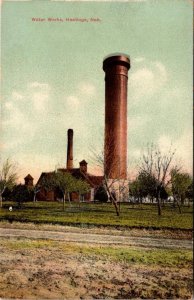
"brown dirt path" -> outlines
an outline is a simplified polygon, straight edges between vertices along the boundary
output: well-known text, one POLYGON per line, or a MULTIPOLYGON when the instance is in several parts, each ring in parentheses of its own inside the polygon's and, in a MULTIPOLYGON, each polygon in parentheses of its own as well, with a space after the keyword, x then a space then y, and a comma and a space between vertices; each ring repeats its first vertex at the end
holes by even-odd
POLYGON ((179 239, 175 239, 156 237, 133 236, 119 235, 115 233, 110 235, 101 233, 99 234, 93 233, 89 233, 86 229, 82 229, 78 232, 69 231, 63 232, 65 231, 56 231, 42 230, 26 229, 4 228, 0 228, 0 237, 19 237, 31 239, 42 239, 57 240, 67 242, 76 242, 98 244, 114 244, 143 247, 160 248, 185 249, 192 250, 192 241, 188 239, 181 240, 179 239))

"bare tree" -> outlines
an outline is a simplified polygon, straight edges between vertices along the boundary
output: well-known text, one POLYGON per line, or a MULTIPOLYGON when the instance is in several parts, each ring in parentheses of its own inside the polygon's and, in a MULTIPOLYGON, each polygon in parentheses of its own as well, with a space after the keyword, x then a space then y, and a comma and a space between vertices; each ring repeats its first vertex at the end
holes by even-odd
MULTIPOLYGON (((128 188, 128 180, 121 177, 119 178, 114 178, 113 175, 115 169, 119 170, 119 162, 119 161, 121 161, 116 158, 112 159, 114 154, 114 153, 111 152, 111 146, 107 144, 104 148, 104 151, 101 151, 97 153, 95 150, 91 149, 91 158, 92 164, 100 169, 103 174, 103 186, 108 196, 109 201, 113 204, 115 208, 116 214, 118 217, 120 214, 120 202, 124 195, 128 197, 127 186, 128 188), (105 155, 106 157, 106 162, 105 159, 105 155)), ((118 171, 119 175, 121 173, 118 171)), ((111 143, 111 141, 108 142, 111 143)))
POLYGON ((172 146, 166 153, 162 153, 160 149, 154 145, 152 144, 147 146, 147 150, 146 151, 143 155, 140 161, 139 166, 139 173, 143 173, 143 174, 148 176, 154 178, 156 183, 155 186, 157 203, 158 205, 158 215, 161 215, 161 193, 162 189, 165 189, 169 184, 171 180, 170 171, 171 173, 172 162, 175 154, 175 150, 172 149, 172 146))
POLYGON ((16 183, 17 179, 18 179, 17 172, 17 168, 15 164, 10 161, 10 159, 7 159, 6 161, 1 164, 0 169, 0 207, 2 207, 3 195, 4 192, 6 188, 11 189, 13 188, 16 183))

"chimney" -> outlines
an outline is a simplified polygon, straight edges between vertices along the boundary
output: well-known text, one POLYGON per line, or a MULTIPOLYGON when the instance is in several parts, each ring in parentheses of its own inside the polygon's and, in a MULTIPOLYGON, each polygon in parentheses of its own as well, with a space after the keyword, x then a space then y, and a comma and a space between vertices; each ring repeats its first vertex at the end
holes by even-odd
POLYGON ((128 56, 122 54, 120 55, 110 56, 103 61, 103 69, 105 73, 105 134, 104 157, 104 167, 105 173, 110 179, 114 179, 118 178, 122 179, 126 179, 127 175, 127 93, 128 71, 130 67, 130 61, 128 56))
POLYGON ((84 173, 87 173, 87 162, 84 160, 83 160, 79 163, 80 165, 80 171, 84 173))
POLYGON ((67 159, 66 168, 68 169, 72 169, 73 167, 73 129, 68 129, 67 136, 68 136, 67 151, 67 159))

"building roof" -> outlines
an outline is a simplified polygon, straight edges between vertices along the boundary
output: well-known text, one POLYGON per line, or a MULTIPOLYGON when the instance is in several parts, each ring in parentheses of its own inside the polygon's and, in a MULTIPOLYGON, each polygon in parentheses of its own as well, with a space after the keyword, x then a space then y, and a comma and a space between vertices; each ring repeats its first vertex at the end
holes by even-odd
POLYGON ((86 175, 88 175, 88 179, 92 182, 94 186, 100 186, 102 183, 104 177, 102 176, 97 176, 89 174, 86 175))
POLYGON ((42 179, 45 178, 49 178, 50 175, 54 173, 54 171, 52 172, 42 172, 36 184, 36 186, 40 184, 42 179))
MULTIPOLYGON (((101 185, 103 180, 103 176, 97 176, 87 173, 81 171, 80 168, 73 168, 71 169, 61 168, 56 171, 60 171, 64 173, 70 173, 73 177, 77 179, 81 179, 85 181, 93 188, 97 187, 101 185)), ((54 171, 52 172, 43 172, 37 182, 37 185, 41 183, 42 178, 49 177, 52 173, 53 175, 54 171)))
POLYGON ((81 179, 85 181, 92 187, 96 187, 102 184, 103 176, 97 176, 90 174, 86 172, 83 172, 79 169, 81 168, 77 168, 69 169, 62 168, 57 170, 64 172, 65 173, 69 173, 74 177, 77 179, 81 179))

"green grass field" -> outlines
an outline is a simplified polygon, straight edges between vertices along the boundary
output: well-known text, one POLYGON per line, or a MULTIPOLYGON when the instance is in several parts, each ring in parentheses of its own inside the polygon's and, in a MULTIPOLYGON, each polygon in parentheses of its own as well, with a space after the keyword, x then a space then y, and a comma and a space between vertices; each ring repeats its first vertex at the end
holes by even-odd
POLYGON ((170 229, 192 229, 193 215, 193 207, 183 207, 181 215, 176 207, 176 210, 169 205, 164 207, 162 211, 162 216, 158 216, 157 211, 157 206, 149 204, 139 205, 132 206, 128 204, 121 204, 121 212, 119 217, 116 216, 114 208, 111 203, 70 203, 65 203, 65 210, 64 212, 62 203, 56 202, 41 202, 31 203, 33 202, 24 203, 20 209, 17 207, 16 203, 10 202, 4 202, 3 206, 0 210, 0 221, 7 220, 11 222, 16 221, 23 222, 46 223, 81 226, 107 226, 137 228, 170 229), (9 212, 9 206, 13 206, 13 211, 9 212))

